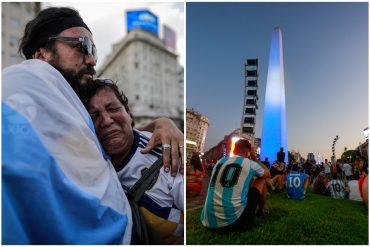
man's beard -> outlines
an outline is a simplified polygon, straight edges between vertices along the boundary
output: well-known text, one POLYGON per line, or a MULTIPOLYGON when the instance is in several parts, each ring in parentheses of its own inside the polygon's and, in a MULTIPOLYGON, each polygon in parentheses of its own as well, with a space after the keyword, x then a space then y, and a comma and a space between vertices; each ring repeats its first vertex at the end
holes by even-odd
POLYGON ((81 69, 76 75, 75 71, 69 69, 65 69, 61 68, 58 64, 52 61, 50 64, 61 73, 66 80, 70 85, 81 100, 85 97, 85 93, 90 86, 91 88, 91 82, 92 80, 84 82, 84 83, 81 81, 84 74, 89 74, 93 75, 96 73, 93 67, 89 66, 83 69, 81 69))

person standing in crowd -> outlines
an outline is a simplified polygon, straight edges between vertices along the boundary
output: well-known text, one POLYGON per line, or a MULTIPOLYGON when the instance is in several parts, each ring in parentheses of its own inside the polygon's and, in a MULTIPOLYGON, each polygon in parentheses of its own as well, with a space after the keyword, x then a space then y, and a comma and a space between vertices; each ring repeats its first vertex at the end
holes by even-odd
POLYGON ((207 195, 200 219, 204 226, 211 229, 226 228, 230 229, 247 230, 252 228, 254 224, 254 217, 258 205, 258 214, 262 215, 267 212, 265 205, 267 193, 266 183, 265 179, 270 177, 269 171, 256 162, 249 159, 251 150, 251 145, 246 139, 240 139, 235 143, 234 156, 220 159, 215 166, 210 182, 207 195), (254 176, 258 177, 253 180, 254 176))
POLYGON ((325 176, 329 177, 330 179, 331 175, 331 163, 326 160, 328 159, 325 159, 325 161, 324 166, 323 164, 325 176))
POLYGON ((281 147, 279 152, 277 152, 277 161, 281 163, 285 163, 285 153, 283 147, 281 147))
POLYGON ((352 178, 353 173, 352 172, 352 166, 346 161, 348 160, 344 160, 343 169, 344 174, 347 181, 351 180, 352 178))
MULTIPOLYGON (((105 154, 96 136, 91 118, 78 97, 84 90, 84 86, 94 77, 97 53, 90 30, 77 11, 70 8, 55 7, 42 10, 37 16, 26 25, 19 49, 27 60, 20 64, 8 67, 2 73, 2 137, 7 144, 3 146, 2 167, 2 216, 2 240, 4 244, 130 244, 132 239, 132 221, 131 210, 111 161, 105 154)), ((176 146, 183 145, 183 134, 175 126, 173 122, 167 119, 158 119, 147 126, 146 130, 154 132, 145 152, 150 152, 160 140, 164 144, 176 146)), ((170 165, 170 156, 172 155, 173 172, 178 170, 178 149, 176 152, 164 151, 166 168, 170 165)))

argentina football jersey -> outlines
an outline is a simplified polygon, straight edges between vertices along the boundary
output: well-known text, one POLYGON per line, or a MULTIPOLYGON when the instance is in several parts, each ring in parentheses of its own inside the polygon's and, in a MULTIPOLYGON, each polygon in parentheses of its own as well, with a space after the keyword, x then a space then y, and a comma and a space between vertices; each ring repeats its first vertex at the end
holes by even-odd
POLYGON ((247 205, 247 196, 249 189, 250 182, 252 181, 253 176, 262 176, 264 171, 262 167, 257 163, 246 158, 236 156, 228 158, 224 158, 218 161, 213 170, 204 207, 201 214, 201 221, 204 226, 214 229, 230 225, 240 217, 247 205))
POLYGON ((308 176, 304 173, 300 173, 296 171, 293 171, 287 175, 286 178, 286 185, 288 196, 289 198, 294 199, 304 199, 305 197, 304 183, 307 177, 308 176))
POLYGON ((328 183, 328 187, 330 190, 331 197, 337 199, 344 199, 345 197, 345 186, 343 182, 341 180, 337 179, 333 179, 328 183))

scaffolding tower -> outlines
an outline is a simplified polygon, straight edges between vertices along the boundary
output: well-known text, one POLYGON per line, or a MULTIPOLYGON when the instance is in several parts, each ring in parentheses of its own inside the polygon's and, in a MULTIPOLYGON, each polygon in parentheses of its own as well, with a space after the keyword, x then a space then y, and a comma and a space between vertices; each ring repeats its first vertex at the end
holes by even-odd
POLYGON ((256 111, 258 108, 257 102, 258 100, 257 88, 258 90, 258 59, 247 59, 245 65, 245 91, 243 111, 242 119, 241 124, 241 135, 246 134, 254 136, 255 130, 255 125, 256 111))

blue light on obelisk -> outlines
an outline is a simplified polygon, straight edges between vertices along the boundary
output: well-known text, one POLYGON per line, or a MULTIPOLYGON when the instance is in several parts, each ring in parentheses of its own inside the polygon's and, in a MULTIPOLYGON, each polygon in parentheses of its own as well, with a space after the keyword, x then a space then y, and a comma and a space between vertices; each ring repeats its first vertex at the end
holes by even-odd
POLYGON ((283 52, 282 41, 282 34, 280 28, 276 26, 272 33, 268 71, 265 98, 263 117, 262 135, 261 142, 261 152, 260 156, 262 161, 267 157, 271 163, 277 159, 276 154, 282 146, 284 148, 285 156, 285 161, 287 164, 288 158, 287 140, 286 121, 285 94, 284 77, 283 52))

